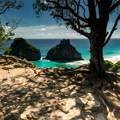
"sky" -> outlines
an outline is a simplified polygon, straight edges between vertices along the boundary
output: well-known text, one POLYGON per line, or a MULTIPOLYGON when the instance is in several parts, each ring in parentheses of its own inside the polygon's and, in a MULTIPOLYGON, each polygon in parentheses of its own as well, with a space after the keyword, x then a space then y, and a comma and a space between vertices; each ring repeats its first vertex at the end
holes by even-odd
MULTIPOLYGON (((58 26, 58 25, 53 17, 49 15, 50 13, 45 11, 40 19, 36 18, 36 16, 32 7, 32 3, 36 1, 34 0, 24 0, 24 8, 23 6, 20 10, 10 9, 3 14, 0 15, 1 20, 3 27, 7 21, 6 17, 12 19, 15 17, 16 17, 16 20, 20 20, 18 19, 23 18, 19 24, 18 24, 17 28, 13 31, 15 34, 14 38, 18 37, 22 37, 26 39, 62 39, 67 38, 76 39, 80 39, 87 38, 82 35, 78 34, 77 33, 77 32, 70 29, 66 29, 64 22, 61 23, 63 23, 62 26, 58 26)), ((108 24, 107 31, 110 32, 114 24, 115 20, 117 17, 117 12, 116 12, 111 15, 110 16, 108 24)), ((116 30, 112 36, 112 38, 120 38, 120 22, 118 22, 117 30, 116 30)))

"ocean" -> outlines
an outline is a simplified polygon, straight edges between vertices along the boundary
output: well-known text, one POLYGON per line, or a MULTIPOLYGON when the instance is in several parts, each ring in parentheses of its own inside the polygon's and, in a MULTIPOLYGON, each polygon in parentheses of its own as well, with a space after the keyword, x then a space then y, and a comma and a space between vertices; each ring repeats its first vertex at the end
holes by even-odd
MULTIPOLYGON (((29 43, 33 45, 39 49, 40 49, 41 55, 41 60, 35 61, 31 61, 31 62, 36 64, 38 68, 39 67, 61 67, 72 68, 70 67, 76 68, 83 64, 89 63, 90 55, 90 47, 89 40, 87 39, 70 39, 70 43, 79 51, 77 52, 80 52, 83 59, 85 59, 81 61, 65 62, 60 63, 56 62, 47 60, 42 60, 42 58, 46 56, 48 51, 49 51, 50 48, 60 43, 60 40, 63 40, 61 39, 26 39, 29 43)), ((111 39, 108 43, 104 48, 103 51, 104 59, 107 60, 111 60, 109 61, 116 59, 118 59, 114 57, 120 56, 120 39, 111 39)), ((13 41, 14 40, 10 41, 5 45, 8 47, 10 46, 13 41)), ((1 50, 2 53, 4 53, 4 50, 1 50)))

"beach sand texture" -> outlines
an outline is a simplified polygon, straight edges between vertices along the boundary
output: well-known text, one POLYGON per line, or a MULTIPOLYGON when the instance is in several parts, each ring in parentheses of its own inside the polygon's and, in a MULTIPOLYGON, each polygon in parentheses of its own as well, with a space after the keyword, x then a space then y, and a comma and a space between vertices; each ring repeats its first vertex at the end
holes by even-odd
MULTIPOLYGON (((3 70, 2 67, 4 66, 0 66, 0 86, 1 84, 0 91, 0 120, 4 120, 19 119, 25 120, 29 119, 38 120, 77 120, 89 119, 100 120, 105 120, 108 118, 108 114, 112 114, 111 113, 114 109, 112 106, 108 105, 110 111, 109 113, 107 112, 105 107, 100 100, 98 96, 94 94, 90 86, 90 84, 88 80, 77 81, 81 83, 81 86, 77 86, 77 85, 70 82, 75 80, 74 77, 70 77, 69 75, 61 75, 61 76, 56 73, 56 71, 62 72, 66 68, 28 68, 30 67, 24 68, 15 68, 7 70, 3 70), (54 73, 56 74, 52 75, 50 75, 54 73)), ((120 105, 120 100, 119 102, 118 97, 120 97, 120 94, 117 93, 117 95, 113 92, 111 88, 108 90, 104 91, 107 96, 111 99, 118 105, 120 105)), ((114 119, 111 116, 111 120, 120 120, 120 111, 115 109, 114 116, 115 114, 114 119)), ((81 80, 82 79, 81 74, 77 74, 79 75, 81 80)))

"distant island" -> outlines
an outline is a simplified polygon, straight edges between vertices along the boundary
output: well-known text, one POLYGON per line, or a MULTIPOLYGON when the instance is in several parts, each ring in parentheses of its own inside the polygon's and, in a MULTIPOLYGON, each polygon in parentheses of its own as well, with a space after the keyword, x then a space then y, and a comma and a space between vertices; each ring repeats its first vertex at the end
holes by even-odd
POLYGON ((65 39, 61 40, 61 42, 55 46, 51 48, 48 52, 46 57, 42 59, 45 59, 53 61, 67 61, 65 62, 69 61, 84 60, 81 56, 81 53, 78 52, 75 47, 70 44, 70 40, 68 39, 65 39))
POLYGON ((35 61, 40 60, 41 56, 40 50, 26 41, 25 39, 21 38, 15 38, 13 42, 10 47, 8 47, 4 53, 6 55, 12 55, 22 59, 24 59, 24 58, 28 60, 29 61, 35 61))

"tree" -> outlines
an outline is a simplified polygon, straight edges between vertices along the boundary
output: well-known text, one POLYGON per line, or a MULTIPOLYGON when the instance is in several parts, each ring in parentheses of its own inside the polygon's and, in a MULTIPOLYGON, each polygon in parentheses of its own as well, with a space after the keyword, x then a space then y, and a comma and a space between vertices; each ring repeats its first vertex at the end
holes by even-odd
POLYGON ((17 1, 19 0, 0 0, 0 14, 3 14, 8 10, 12 8, 15 9, 21 9, 19 8, 23 7, 24 4, 24 0, 20 0, 20 2, 17 1))
MULTIPOLYGON (((9 19, 7 19, 6 25, 3 27, 0 20, 0 49, 5 49, 5 46, 4 45, 10 40, 12 40, 12 36, 14 36, 14 33, 11 32, 15 29, 16 29, 17 25, 20 23, 21 19, 20 20, 16 20, 16 18, 15 18, 11 20, 9 19)), ((23 0, 19 2, 16 0, 0 0, 0 14, 3 14, 8 10, 12 8, 15 9, 20 9, 24 4, 23 5, 24 1, 23 0)))
MULTIPOLYGON (((101 92, 96 88, 99 88, 99 86, 103 86, 103 89, 106 82, 108 82, 115 87, 114 88, 120 92, 120 86, 118 86, 113 78, 105 72, 104 60, 103 55, 103 48, 109 41, 113 33, 117 28, 116 28, 119 18, 120 20, 120 15, 118 15, 112 29, 110 33, 108 32, 107 31, 107 26, 109 19, 110 14, 120 5, 120 0, 73 0, 36 0, 35 4, 34 2, 33 4, 33 8, 35 11, 35 13, 39 19, 44 11, 49 11, 51 16, 58 22, 61 20, 65 21, 66 27, 70 27, 71 29, 76 31, 78 33, 83 35, 89 39, 90 43, 90 51, 91 55, 90 62, 90 70, 91 74, 90 74, 89 78, 94 87, 93 86, 94 91, 98 93, 110 103, 108 99, 103 92, 101 92), (90 28, 90 32, 85 32, 87 31, 83 29, 85 28, 90 28), (88 11, 88 15, 87 16, 86 11, 88 11), (82 15, 81 13, 82 11, 82 15)), ((111 102, 112 104, 113 106, 113 102, 111 102)), ((120 110, 120 105, 119 108, 120 110)))
POLYGON ((16 35, 15 34, 11 32, 15 29, 16 29, 17 25, 20 23, 21 19, 18 21, 15 20, 15 18, 11 20, 9 20, 11 21, 6 23, 6 26, 3 27, 0 20, 0 49, 5 49, 6 48, 5 44, 6 45, 8 41, 12 40, 12 36, 16 35), (10 24, 11 24, 11 25, 10 26, 10 24))

